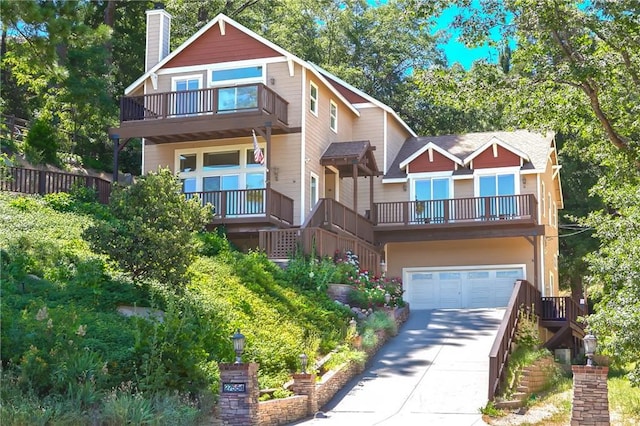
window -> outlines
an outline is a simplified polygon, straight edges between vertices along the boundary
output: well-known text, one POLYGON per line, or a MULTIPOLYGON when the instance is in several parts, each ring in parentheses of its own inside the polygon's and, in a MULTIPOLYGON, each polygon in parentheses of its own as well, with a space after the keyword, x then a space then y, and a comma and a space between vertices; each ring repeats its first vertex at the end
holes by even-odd
POLYGON ((552 210, 553 216, 552 215, 553 219, 552 225, 557 228, 558 226, 557 207, 557 205, 554 200, 553 205, 553 212, 552 210))
POLYGON ((330 128, 335 132, 337 132, 338 120, 338 109, 337 105, 334 101, 330 101, 330 128))
POLYGON ((311 172, 310 179, 310 210, 312 210, 317 202, 318 202, 318 176, 312 173, 311 172))
POLYGON ((204 153, 203 158, 203 170, 212 170, 224 168, 235 168, 239 167, 240 163, 240 151, 229 151, 231 152, 226 152, 204 153))
POLYGON ((318 88, 314 83, 310 83, 310 110, 314 115, 318 116, 318 88))
POLYGON ((544 182, 541 182, 541 194, 540 198, 541 204, 541 209, 543 217, 546 216, 545 196, 545 186, 544 182))
POLYGON ((227 69, 212 70, 211 77, 211 82, 216 85, 228 84, 230 82, 238 82, 243 83, 257 80, 262 82, 263 78, 263 66, 251 66, 249 67, 243 67, 227 69))
POLYGON ((198 111, 199 98, 202 94, 198 91, 201 85, 202 76, 190 76, 188 77, 176 77, 172 79, 173 91, 177 92, 172 106, 173 110, 171 112, 172 115, 189 115, 204 111, 198 111))
POLYGON ((180 172, 191 172, 196 170, 196 154, 183 154, 179 156, 180 165, 179 168, 180 172))
MULTIPOLYGON (((254 149, 247 149, 245 154, 246 162, 246 166, 249 167, 264 167, 264 164, 261 164, 255 161, 254 149)), ((266 153, 264 148, 261 148, 264 155, 266 159, 266 153)))
POLYGON ((510 216, 517 215, 518 210, 516 197, 508 197, 516 194, 516 176, 512 173, 508 174, 500 174, 482 175, 478 177, 478 191, 479 197, 489 197, 489 200, 481 200, 478 206, 480 217, 496 218, 504 216, 510 216), (485 211, 488 204, 490 211, 485 211))
POLYGON ((450 180, 447 176, 439 178, 417 179, 413 181, 413 198, 415 205, 412 214, 412 222, 443 222, 445 219, 445 204, 449 198, 450 180))

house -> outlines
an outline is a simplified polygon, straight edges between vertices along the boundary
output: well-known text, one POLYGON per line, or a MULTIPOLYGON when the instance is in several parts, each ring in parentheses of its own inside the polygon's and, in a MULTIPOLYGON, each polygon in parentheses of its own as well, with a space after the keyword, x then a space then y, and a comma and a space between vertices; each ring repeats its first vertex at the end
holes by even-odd
POLYGON ((121 124, 109 132, 119 148, 131 138, 143 138, 143 173, 167 166, 180 176, 185 194, 211 203, 215 209, 214 226, 224 226, 229 238, 241 246, 258 246, 274 258, 286 258, 296 247, 330 256, 337 250, 354 250, 365 268, 403 278, 407 299, 414 308, 481 307, 507 306, 516 279, 527 279, 546 297, 558 296, 558 210, 563 207, 557 155, 553 134, 536 134, 524 130, 430 137, 418 135, 389 107, 319 67, 301 59, 222 14, 216 17, 175 50, 169 51, 171 16, 161 8, 147 11, 146 73, 126 88, 121 104, 121 124))

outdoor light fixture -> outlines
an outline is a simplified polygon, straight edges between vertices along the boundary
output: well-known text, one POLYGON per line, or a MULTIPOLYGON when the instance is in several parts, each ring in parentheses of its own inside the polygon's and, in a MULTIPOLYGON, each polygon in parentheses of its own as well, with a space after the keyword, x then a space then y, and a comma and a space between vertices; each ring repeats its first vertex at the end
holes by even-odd
POLYGON ((299 355, 301 366, 301 370, 302 374, 306 374, 306 370, 308 363, 308 356, 304 353, 303 353, 299 355))
POLYGON ((236 357, 235 364, 241 364, 242 362, 241 356, 244 350, 245 342, 245 336, 240 333, 240 329, 237 329, 236 333, 232 337, 233 344, 235 353, 236 353, 236 357))
POLYGON ((584 336, 583 341, 584 341, 585 353, 587 357, 587 366, 593 366, 593 357, 597 347, 597 338, 590 332, 584 336))
POLYGON ((384 297, 385 299, 385 304, 388 305, 391 299, 391 295, 389 293, 385 293, 384 297))
POLYGON ((387 265, 384 259, 383 258, 380 262, 380 266, 381 274, 383 277, 386 275, 387 267, 387 265))

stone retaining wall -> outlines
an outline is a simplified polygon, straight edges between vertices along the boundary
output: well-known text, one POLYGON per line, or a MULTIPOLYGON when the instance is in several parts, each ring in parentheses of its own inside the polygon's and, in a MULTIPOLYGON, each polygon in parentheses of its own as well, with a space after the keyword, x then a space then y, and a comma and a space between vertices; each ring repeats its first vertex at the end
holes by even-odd
POLYGON ((305 395, 298 395, 290 397, 259 402, 258 413, 259 425, 271 425, 276 426, 291 423, 299 419, 307 417, 307 403, 308 397, 305 395))

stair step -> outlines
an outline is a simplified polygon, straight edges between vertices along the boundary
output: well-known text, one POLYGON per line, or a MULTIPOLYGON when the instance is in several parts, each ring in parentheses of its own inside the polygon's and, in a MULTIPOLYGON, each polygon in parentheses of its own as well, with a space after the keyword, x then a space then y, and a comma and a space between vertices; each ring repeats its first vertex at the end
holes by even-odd
POLYGON ((506 409, 510 410, 512 409, 521 408, 523 405, 523 401, 519 400, 511 400, 507 401, 500 401, 495 403, 495 407, 499 409, 506 409))

